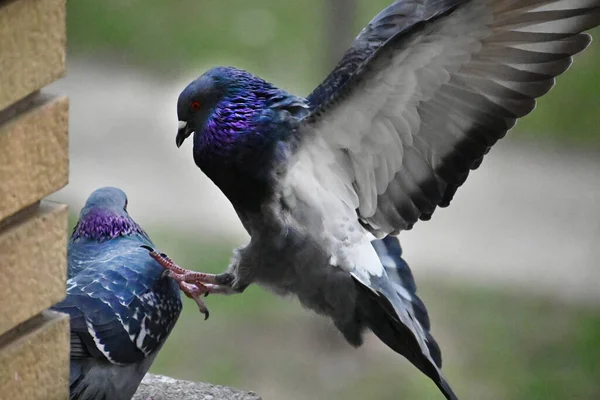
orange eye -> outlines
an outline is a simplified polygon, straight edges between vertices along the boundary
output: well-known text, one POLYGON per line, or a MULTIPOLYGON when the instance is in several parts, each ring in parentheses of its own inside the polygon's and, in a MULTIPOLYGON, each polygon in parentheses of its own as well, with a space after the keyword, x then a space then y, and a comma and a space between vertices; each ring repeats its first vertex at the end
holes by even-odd
POLYGON ((191 101, 190 108, 194 111, 195 111, 199 110, 201 105, 200 104, 198 101, 193 101, 192 103, 191 101))

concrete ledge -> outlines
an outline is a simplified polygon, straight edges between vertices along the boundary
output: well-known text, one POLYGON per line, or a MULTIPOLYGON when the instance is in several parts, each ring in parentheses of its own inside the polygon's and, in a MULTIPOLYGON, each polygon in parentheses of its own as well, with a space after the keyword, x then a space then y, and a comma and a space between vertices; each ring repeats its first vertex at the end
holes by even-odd
MULTIPOLYGON (((29 319, 64 298, 66 290, 67 213, 67 206, 42 201, 41 205, 28 209, 4 222, 0 228, 0 335, 17 325, 29 319)), ((1 391, 0 398, 4 398, 1 391)))
POLYGON ((11 0, 0 2, 0 110, 38 90, 62 76, 65 70, 65 52, 66 40, 65 17, 66 0, 11 0))
POLYGON ((13 329, 0 337, 0 398, 14 400, 63 400, 68 398, 69 354, 69 319, 67 315, 48 311, 38 315, 13 329))
MULTIPOLYGON (((18 110, 17 115, 9 115, 5 123, 0 119, 0 189, 0 221, 21 209, 31 205, 64 186, 68 183, 68 98, 39 95, 25 103, 26 111, 18 110)), ((0 113, 1 117, 13 108, 0 113)))
POLYGON ((254 393, 242 391, 226 387, 180 380, 158 375, 147 374, 143 380, 132 400, 146 400, 150 397, 154 400, 261 400, 261 397, 254 393))

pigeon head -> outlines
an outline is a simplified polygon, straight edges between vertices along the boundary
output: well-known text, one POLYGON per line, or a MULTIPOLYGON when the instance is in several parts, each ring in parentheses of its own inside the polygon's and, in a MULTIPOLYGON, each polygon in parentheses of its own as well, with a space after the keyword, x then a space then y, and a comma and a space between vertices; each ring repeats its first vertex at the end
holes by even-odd
POLYGON ((273 85, 245 71, 232 67, 214 67, 190 83, 181 93, 178 99, 177 108, 179 123, 176 141, 178 148, 193 132, 195 136, 194 147, 200 146, 202 138, 206 132, 213 141, 231 142, 237 134, 244 132, 252 122, 255 113, 265 107, 268 101, 277 90, 273 85))
POLYGON ((107 211, 111 211, 118 215, 127 214, 127 210, 128 200, 126 194, 120 189, 113 187, 104 187, 96 190, 89 196, 81 213, 81 217, 93 210, 101 209, 107 211))
POLYGON ((120 189, 113 187, 104 187, 94 191, 88 198, 83 208, 80 213, 80 218, 73 232, 72 240, 83 238, 99 241, 109 240, 114 238, 138 233, 144 235, 146 234, 129 215, 127 211, 128 200, 126 194, 120 189))
POLYGON ((194 132, 202 131, 208 119, 217 105, 225 96, 231 83, 228 78, 230 74, 219 71, 219 67, 210 70, 192 82, 183 90, 178 99, 177 108, 179 123, 178 132, 176 138, 176 144, 179 148, 185 140, 194 132))

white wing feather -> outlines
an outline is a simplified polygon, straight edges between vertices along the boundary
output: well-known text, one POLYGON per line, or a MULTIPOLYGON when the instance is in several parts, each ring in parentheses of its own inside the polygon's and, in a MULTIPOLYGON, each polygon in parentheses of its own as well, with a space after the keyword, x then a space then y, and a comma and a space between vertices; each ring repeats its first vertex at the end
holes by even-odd
POLYGON ((466 2, 451 13, 436 20, 416 27, 399 38, 394 38, 360 68, 348 85, 306 119, 303 129, 304 141, 288 174, 287 185, 319 211, 327 231, 337 237, 346 235, 349 220, 353 220, 353 230, 358 226, 358 218, 375 235, 380 236, 410 228, 419 218, 432 213, 437 206, 447 203, 458 186, 463 183, 469 170, 477 167, 484 154, 522 117, 534 108, 536 98, 546 93, 554 83, 554 77, 565 71, 571 63, 571 55, 583 50, 590 42, 589 36, 580 32, 600 24, 600 0, 551 1, 547 0, 481 0, 466 2))

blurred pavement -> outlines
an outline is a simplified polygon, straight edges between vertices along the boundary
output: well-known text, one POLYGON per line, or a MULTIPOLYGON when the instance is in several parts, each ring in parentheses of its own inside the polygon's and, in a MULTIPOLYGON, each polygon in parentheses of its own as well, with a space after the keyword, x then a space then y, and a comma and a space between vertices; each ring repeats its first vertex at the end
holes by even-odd
MULTIPOLYGON (((473 172, 448 209, 438 209, 430 222, 417 224, 413 231, 401 234, 406 257, 418 278, 436 273, 440 278, 474 282, 485 285, 498 285, 520 291, 524 289, 565 299, 600 302, 600 159, 597 155, 551 147, 505 141, 494 148, 479 170, 473 172)), ((70 143, 71 161, 70 185, 50 198, 69 204, 77 212, 91 191, 100 186, 111 185, 120 187, 128 193, 133 216, 145 226, 152 225, 188 232, 199 239, 226 239, 236 243, 244 243, 246 235, 229 203, 216 187, 195 167, 191 155, 191 141, 186 142, 181 150, 174 144, 177 122, 175 107, 178 94, 186 84, 205 69, 176 81, 166 80, 137 68, 116 67, 70 58, 68 77, 50 86, 49 92, 67 93, 71 99, 70 143)))

